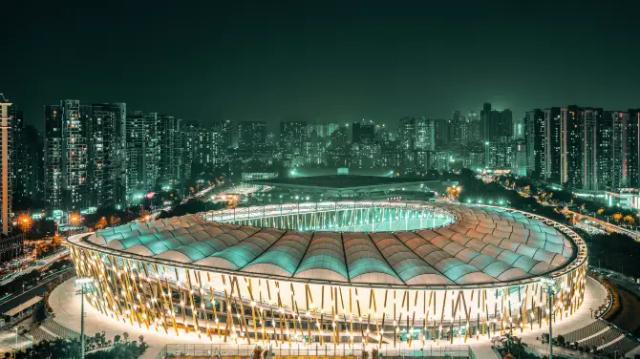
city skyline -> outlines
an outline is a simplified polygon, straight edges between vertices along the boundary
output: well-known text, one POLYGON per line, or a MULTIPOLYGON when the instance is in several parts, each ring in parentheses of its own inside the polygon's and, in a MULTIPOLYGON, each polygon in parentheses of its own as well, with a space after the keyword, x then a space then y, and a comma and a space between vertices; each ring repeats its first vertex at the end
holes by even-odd
POLYGON ((639 4, 631 2, 604 4, 600 2, 538 3, 535 8, 526 4, 468 2, 461 6, 408 3, 389 9, 382 3, 320 4, 254 3, 247 2, 233 5, 192 7, 173 5, 150 7, 143 4, 101 5, 78 3, 72 11, 45 4, 35 7, 20 3, 10 3, 8 10, 13 15, 2 25, 26 30, 13 33, 5 51, 17 55, 2 57, 1 68, 10 69, 3 77, 3 90, 25 111, 25 121, 42 129, 42 108, 63 98, 80 99, 83 103, 104 102, 127 102, 130 108, 172 114, 191 122, 262 120, 274 129, 279 121, 293 119, 315 122, 351 122, 362 117, 391 124, 408 115, 425 115, 430 118, 449 118, 455 110, 478 111, 483 102, 492 102, 497 109, 510 108, 519 120, 532 108, 563 104, 590 105, 615 110, 637 107, 636 95, 640 90, 636 60, 639 50, 633 44, 640 32, 632 23, 639 4))
POLYGON ((253 0, 192 2, 71 0, 64 2, 12 2, 2 5, 0 79, 0 358, 158 358, 398 358, 640 358, 640 92, 639 1, 565 0, 517 1, 253 0))
POLYGON ((42 137, 31 126, 25 126, 23 112, 9 102, 9 192, 17 210, 39 208, 81 211, 90 208, 126 208, 141 202, 147 193, 175 190, 181 195, 192 192, 217 173, 244 179, 267 175, 291 176, 300 168, 325 168, 379 169, 394 176, 431 176, 435 173, 471 169, 477 171, 500 171, 576 191, 616 191, 638 186, 637 174, 640 169, 640 111, 636 109, 621 111, 571 105, 528 110, 523 120, 514 119, 511 110, 496 110, 491 103, 484 103, 480 112, 466 114, 455 111, 451 119, 431 119, 424 116, 404 116, 396 127, 363 119, 347 123, 316 124, 305 121, 280 121, 277 134, 270 130, 265 121, 222 121, 201 126, 172 115, 132 110, 124 103, 85 103, 70 98, 45 108, 45 130, 42 137))

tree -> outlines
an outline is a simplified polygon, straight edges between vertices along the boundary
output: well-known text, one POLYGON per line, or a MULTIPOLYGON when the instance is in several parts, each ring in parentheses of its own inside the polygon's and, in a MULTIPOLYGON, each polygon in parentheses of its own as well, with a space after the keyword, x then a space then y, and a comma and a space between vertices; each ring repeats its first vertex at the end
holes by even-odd
POLYGON ((43 301, 39 301, 41 302, 37 303, 34 309, 33 316, 33 321, 37 323, 39 323, 45 320, 47 316, 47 311, 45 305, 43 301))
POLYGON ((616 213, 615 213, 611 216, 614 221, 618 223, 620 222, 623 217, 624 216, 620 213, 618 212, 616 213))
POLYGON ((95 225, 95 229, 97 230, 106 228, 109 225, 105 216, 102 216, 95 225))
POLYGON ((627 215, 623 217, 624 222, 629 225, 635 225, 635 217, 634 217, 630 215, 627 215))
MULTIPOLYGON (((113 342, 105 340, 104 332, 86 338, 87 349, 96 351, 86 354, 85 359, 134 359, 139 357, 145 352, 148 347, 141 335, 138 341, 120 341, 120 336, 118 335, 114 338, 113 342)), ((51 341, 44 340, 36 344, 31 347, 17 353, 16 359, 38 358, 49 359, 63 358, 72 359, 79 359, 80 355, 80 342, 78 338, 70 339, 59 338, 51 341)), ((128 334, 124 333, 127 339, 128 334)))
POLYGON ((559 346, 563 346, 564 348, 565 344, 565 340, 564 336, 560 335, 558 335, 557 338, 557 342, 559 346))
POLYGON ((461 187, 457 186, 448 186, 446 190, 448 198, 452 200, 456 200, 459 198, 461 190, 461 187))

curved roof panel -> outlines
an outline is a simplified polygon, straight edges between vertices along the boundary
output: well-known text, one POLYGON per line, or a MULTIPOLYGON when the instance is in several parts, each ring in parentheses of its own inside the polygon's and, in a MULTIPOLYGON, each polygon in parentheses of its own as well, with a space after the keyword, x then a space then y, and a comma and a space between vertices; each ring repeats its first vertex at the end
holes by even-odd
MULTIPOLYGON (((368 283, 413 286, 446 285, 468 285, 507 282, 546 274, 566 265, 575 255, 575 247, 571 240, 554 228, 526 214, 504 208, 447 204, 423 204, 424 208, 431 208, 450 213, 455 220, 451 223, 435 228, 389 232, 341 232, 286 230, 211 221, 206 213, 158 220, 146 223, 132 223, 99 231, 87 238, 91 244, 141 256, 194 264, 210 268, 291 278, 320 280, 358 284, 368 283)), ((408 204, 384 202, 389 206, 405 206, 408 204)))

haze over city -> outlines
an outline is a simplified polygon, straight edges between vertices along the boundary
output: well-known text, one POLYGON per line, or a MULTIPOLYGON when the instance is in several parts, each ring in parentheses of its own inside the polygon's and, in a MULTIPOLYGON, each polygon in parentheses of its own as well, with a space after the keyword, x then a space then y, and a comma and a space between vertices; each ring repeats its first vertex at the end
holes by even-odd
POLYGON ((64 3, 23 1, 6 3, 1 27, 7 39, 0 62, 3 92, 21 100, 27 122, 42 127, 42 105, 56 102, 60 98, 76 98, 86 102, 126 102, 136 109, 174 113, 182 118, 203 123, 216 120, 263 120, 273 125, 280 120, 295 119, 317 122, 350 122, 364 117, 391 124, 403 116, 417 114, 435 118, 448 118, 454 110, 477 111, 486 100, 499 109, 510 108, 518 119, 530 108, 567 104, 589 105, 621 110, 637 105, 640 81, 637 15, 640 7, 636 1, 544 1, 438 2, 404 1, 391 7, 387 1, 243 1, 222 3, 210 2, 101 2, 72 1, 64 3))

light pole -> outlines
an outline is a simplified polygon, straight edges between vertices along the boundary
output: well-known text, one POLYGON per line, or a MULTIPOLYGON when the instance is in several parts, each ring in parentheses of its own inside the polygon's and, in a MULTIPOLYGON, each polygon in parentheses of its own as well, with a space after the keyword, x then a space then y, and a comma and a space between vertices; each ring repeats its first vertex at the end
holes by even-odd
POLYGON ((93 279, 89 277, 80 277, 75 280, 76 286, 80 285, 81 301, 81 314, 80 323, 81 329, 80 327, 81 352, 80 359, 84 359, 85 355, 85 346, 84 323, 84 300, 85 286, 93 282, 93 279))
POLYGON ((552 344, 553 336, 552 332, 553 316, 553 296, 555 292, 555 288, 556 284, 552 278, 548 277, 543 277, 540 281, 542 285, 546 286, 547 296, 548 301, 549 319, 548 317, 549 327, 549 359, 553 359, 553 342, 552 344))

